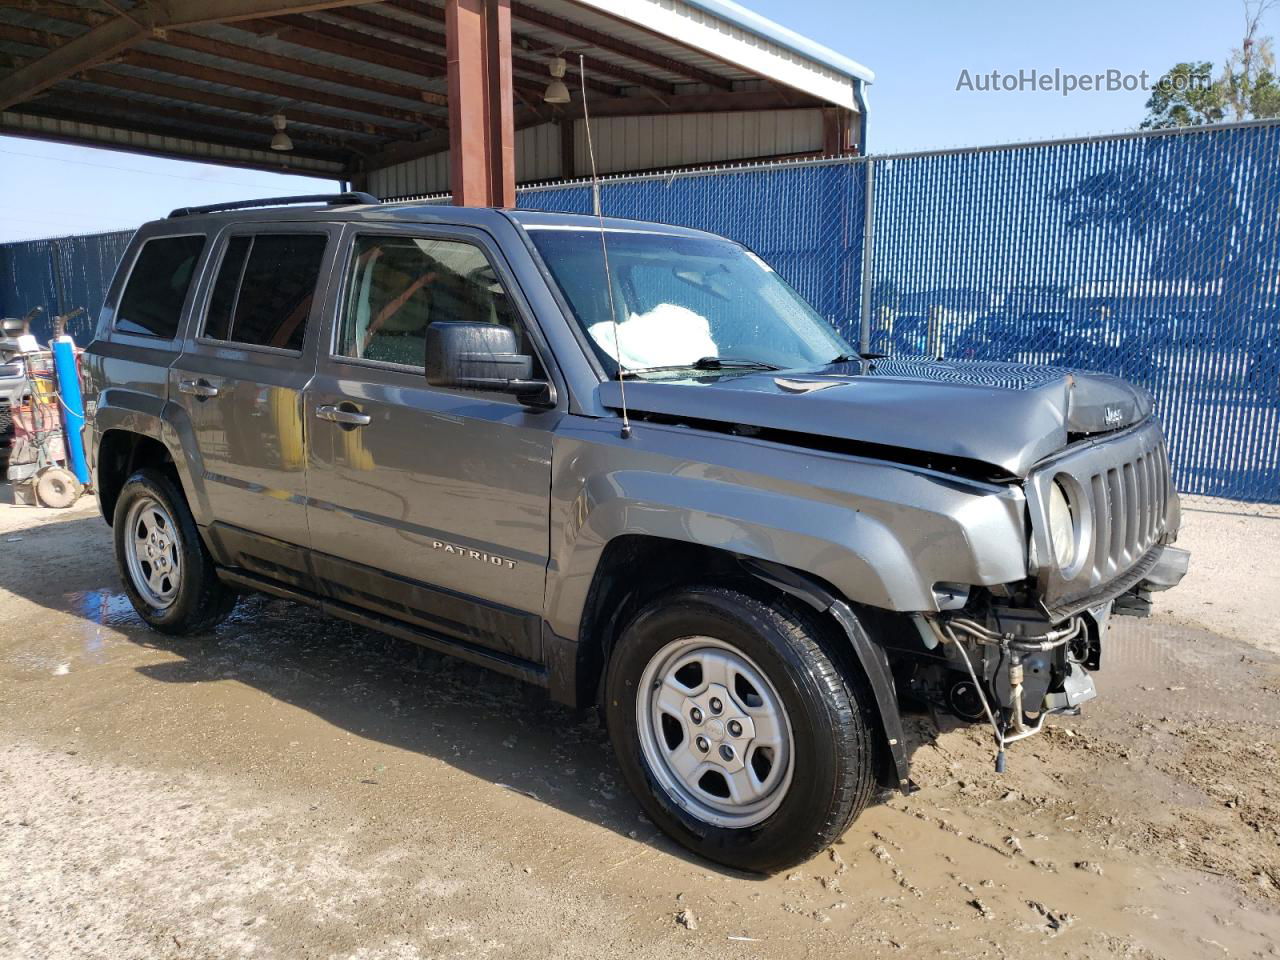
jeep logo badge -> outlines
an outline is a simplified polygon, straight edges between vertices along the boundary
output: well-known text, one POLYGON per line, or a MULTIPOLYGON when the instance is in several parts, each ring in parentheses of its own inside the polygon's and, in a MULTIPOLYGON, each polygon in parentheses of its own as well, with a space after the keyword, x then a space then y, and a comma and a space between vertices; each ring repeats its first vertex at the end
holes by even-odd
POLYGON ((1113 426, 1118 425, 1123 422, 1124 417, 1121 408, 1112 406, 1107 406, 1104 410, 1104 422, 1109 426, 1113 426))

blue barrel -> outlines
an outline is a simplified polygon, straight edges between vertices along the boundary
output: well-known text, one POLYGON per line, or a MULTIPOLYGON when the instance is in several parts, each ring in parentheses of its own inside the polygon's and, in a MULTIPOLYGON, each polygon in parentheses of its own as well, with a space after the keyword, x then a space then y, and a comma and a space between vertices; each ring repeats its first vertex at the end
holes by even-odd
POLYGON ((85 455, 82 431, 84 424, 83 400, 76 359, 74 340, 69 336, 62 336, 51 341, 52 352, 69 469, 82 484, 89 484, 90 477, 85 455))

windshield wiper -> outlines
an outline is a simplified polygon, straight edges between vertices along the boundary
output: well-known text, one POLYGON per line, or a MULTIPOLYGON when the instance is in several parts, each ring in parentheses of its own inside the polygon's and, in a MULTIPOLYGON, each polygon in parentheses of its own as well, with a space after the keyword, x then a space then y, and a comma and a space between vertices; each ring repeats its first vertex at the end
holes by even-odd
POLYGON ((872 360, 886 358, 888 355, 884 353, 872 352, 857 354, 842 354, 827 362, 831 364, 864 360, 872 360))
POLYGON ((713 370, 729 368, 771 370, 775 371, 783 369, 782 367, 762 361, 742 358, 730 358, 714 356, 707 356, 699 359, 691 365, 695 368, 701 370, 713 370))
POLYGON ((725 358, 713 356, 707 356, 690 363, 666 365, 637 368, 624 368, 623 377, 629 377, 641 374, 692 369, 703 370, 742 369, 751 369, 776 371, 784 368, 767 362, 740 358, 725 358))

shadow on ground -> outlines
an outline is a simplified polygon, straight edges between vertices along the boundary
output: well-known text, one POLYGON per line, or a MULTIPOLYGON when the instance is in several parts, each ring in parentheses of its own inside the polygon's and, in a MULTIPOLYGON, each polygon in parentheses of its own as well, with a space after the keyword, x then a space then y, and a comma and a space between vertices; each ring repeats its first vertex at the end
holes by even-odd
MULTIPOLYGON (((437 759, 475 777, 527 795, 587 821, 625 835, 655 833, 654 843, 670 854, 691 861, 684 850, 642 824, 640 810, 619 777, 607 735, 593 710, 573 710, 551 702, 543 690, 395 638, 327 617, 308 607, 263 595, 243 595, 231 617, 213 631, 192 637, 173 637, 151 630, 138 618, 120 588, 108 529, 98 515, 78 515, 0 534, 0 539, 58 537, 58 549, 42 551, 65 559, 58 577, 30 576, 20 563, 0 561, 0 586, 31 601, 119 632, 130 643, 178 657, 135 667, 142 676, 167 684, 204 684, 232 680, 311 713, 353 735, 437 759)), ((936 730, 927 717, 917 717, 907 724, 912 751, 931 741, 936 730)), ((265 709, 258 722, 273 722, 265 709)))

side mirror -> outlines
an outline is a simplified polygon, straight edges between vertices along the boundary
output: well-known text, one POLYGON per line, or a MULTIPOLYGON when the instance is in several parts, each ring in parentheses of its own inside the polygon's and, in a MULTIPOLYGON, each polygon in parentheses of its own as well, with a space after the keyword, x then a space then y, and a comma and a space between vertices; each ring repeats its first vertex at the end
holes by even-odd
POLYGON ((526 405, 536 407, 554 407, 556 393, 548 381, 531 379, 534 358, 520 353, 516 334, 510 328, 497 324, 461 322, 436 322, 428 325, 426 332, 426 379, 431 385, 458 389, 492 391, 510 394, 526 405))

